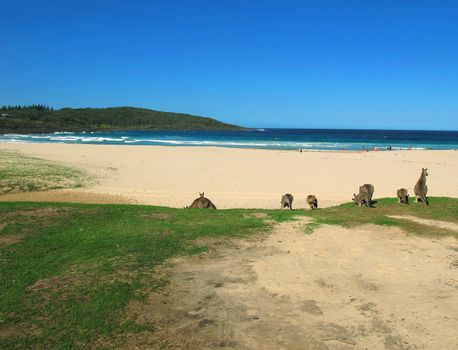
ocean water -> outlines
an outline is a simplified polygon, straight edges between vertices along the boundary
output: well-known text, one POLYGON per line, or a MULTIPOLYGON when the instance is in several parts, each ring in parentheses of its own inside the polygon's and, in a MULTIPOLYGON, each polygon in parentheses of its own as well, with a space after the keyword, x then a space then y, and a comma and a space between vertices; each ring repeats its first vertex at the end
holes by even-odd
POLYGON ((104 144, 131 145, 191 146, 210 146, 240 148, 275 149, 292 150, 296 149, 313 150, 351 150, 374 149, 384 150, 390 147, 394 149, 458 149, 458 131, 404 131, 382 130, 351 130, 307 129, 259 129, 247 131, 126 131, 102 132, 83 132, 79 133, 67 132, 59 132, 48 134, 31 134, 27 135, 15 134, 0 135, 0 142, 55 143, 104 144))

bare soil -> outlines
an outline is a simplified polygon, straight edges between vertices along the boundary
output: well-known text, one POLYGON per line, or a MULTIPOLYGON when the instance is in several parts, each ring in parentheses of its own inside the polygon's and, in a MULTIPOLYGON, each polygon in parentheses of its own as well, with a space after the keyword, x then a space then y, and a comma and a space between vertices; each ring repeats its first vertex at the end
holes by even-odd
POLYGON ((0 246, 12 244, 17 243, 21 241, 23 237, 20 235, 4 235, 0 236, 0 246))
POLYGON ((322 226, 309 235, 305 234, 306 218, 299 221, 278 224, 270 236, 256 240, 244 240, 217 247, 210 253, 204 256, 175 259, 163 272, 171 282, 167 287, 150 295, 146 303, 132 303, 129 308, 129 316, 139 324, 152 324, 155 331, 132 335, 124 346, 134 349, 152 348, 195 349, 452 349, 458 348, 458 244, 455 238, 433 239, 407 235, 397 228, 370 225, 349 229, 337 226, 322 226))

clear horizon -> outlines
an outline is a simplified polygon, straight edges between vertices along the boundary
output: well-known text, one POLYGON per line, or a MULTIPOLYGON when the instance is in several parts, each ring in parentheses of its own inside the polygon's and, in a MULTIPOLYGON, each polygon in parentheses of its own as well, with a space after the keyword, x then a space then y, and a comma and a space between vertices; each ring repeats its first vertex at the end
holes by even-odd
POLYGON ((258 1, 247 2, 175 1, 132 1, 126 4, 105 1, 65 3, 54 1, 17 1, 0 3, 0 10, 7 15, 2 20, 0 67, 0 104, 25 104, 42 103, 62 108, 131 106, 211 117, 218 120, 251 128, 340 129, 397 130, 458 130, 458 47, 455 43, 458 36, 458 3, 450 1, 363 2, 359 1, 340 2, 258 1))

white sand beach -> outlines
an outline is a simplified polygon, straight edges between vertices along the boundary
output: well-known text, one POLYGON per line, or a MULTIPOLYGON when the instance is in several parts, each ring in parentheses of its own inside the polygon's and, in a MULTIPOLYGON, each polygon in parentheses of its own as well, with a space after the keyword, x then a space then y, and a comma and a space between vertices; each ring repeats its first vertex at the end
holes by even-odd
POLYGON ((405 186, 413 196, 413 189, 423 166, 429 169, 428 185, 430 196, 443 196, 458 197, 458 152, 453 150, 439 151, 426 150, 416 151, 350 152, 311 152, 203 147, 176 147, 64 144, 15 144, 1 143, 0 149, 16 150, 25 154, 69 164, 85 170, 96 178, 96 183, 76 190, 62 190, 36 194, 10 194, 1 196, 0 200, 60 200, 98 202, 125 202, 176 207, 187 206, 202 192, 213 201, 218 208, 280 208, 281 195, 288 192, 295 196, 293 208, 304 208, 307 194, 316 194, 321 208, 349 201, 362 183, 372 183, 375 187, 374 197, 394 197, 398 188, 405 186))

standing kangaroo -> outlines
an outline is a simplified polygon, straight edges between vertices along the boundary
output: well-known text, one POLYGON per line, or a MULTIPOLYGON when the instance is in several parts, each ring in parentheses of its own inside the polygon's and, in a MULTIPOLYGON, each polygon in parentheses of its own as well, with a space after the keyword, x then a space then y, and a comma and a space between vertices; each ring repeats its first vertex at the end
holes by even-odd
POLYGON ((199 192, 200 197, 194 200, 192 204, 188 207, 186 208, 201 208, 216 209, 216 207, 212 202, 211 200, 205 197, 204 196, 204 192, 200 193, 199 192))
POLYGON ((403 188, 397 190, 397 195, 399 202, 399 203, 404 204, 408 204, 408 200, 409 196, 407 189, 403 188))
POLYGON ((309 205, 311 210, 319 208, 318 207, 318 201, 315 195, 309 195, 306 197, 306 201, 308 205, 309 205))
POLYGON ((288 207, 291 211, 292 209, 293 198, 294 198, 292 194, 287 193, 282 196, 281 203, 281 209, 288 207))
POLYGON ((420 177, 417 182, 414 188, 414 193, 416 197, 417 202, 421 201, 423 203, 427 205, 430 205, 426 196, 428 191, 428 188, 426 184, 426 176, 428 176, 427 168, 422 168, 422 171, 420 177))
POLYGON ((352 199, 356 204, 360 206, 365 205, 368 207, 372 207, 372 199, 374 191, 374 186, 370 184, 365 184, 361 186, 360 185, 358 195, 354 194, 352 199))

